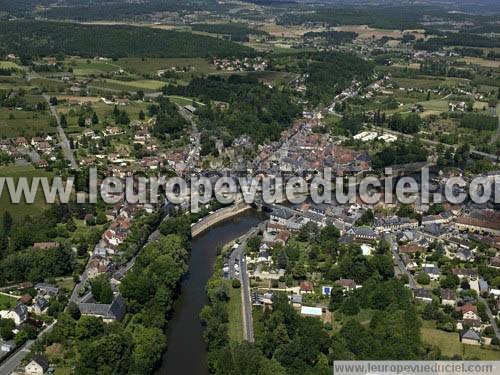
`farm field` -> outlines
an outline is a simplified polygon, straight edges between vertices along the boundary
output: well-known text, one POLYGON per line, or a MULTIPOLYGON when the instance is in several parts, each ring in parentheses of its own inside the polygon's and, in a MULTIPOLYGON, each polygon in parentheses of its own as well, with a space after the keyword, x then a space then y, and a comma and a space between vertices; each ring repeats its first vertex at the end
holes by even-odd
POLYGON ((30 81, 30 82, 33 86, 37 86, 38 87, 44 91, 57 92, 62 92, 69 88, 70 86, 71 85, 53 79, 45 78, 35 78, 30 81))
MULTIPOLYGON (((39 186, 36 198, 33 204, 28 204, 22 199, 19 204, 13 204, 10 199, 6 187, 2 190, 0 198, 0 215, 8 210, 16 221, 23 220, 26 215, 38 214, 43 210, 47 208, 48 206, 44 199, 41 186, 39 186)), ((19 177, 26 177, 29 183, 33 177, 51 177, 50 173, 43 170, 39 170, 29 165, 30 166, 16 166, 0 167, 0 177, 13 177, 16 182, 19 177)))
POLYGON ((370 27, 366 25, 347 25, 343 26, 335 27, 334 30, 339 31, 350 32, 354 32, 358 34, 358 39, 371 39, 375 36, 375 39, 379 39, 383 37, 388 37, 397 39, 401 39, 405 33, 411 32, 418 39, 425 39, 424 30, 406 30, 402 31, 398 30, 390 30, 375 28, 370 27))
POLYGON ((443 87, 455 87, 459 84, 468 82, 468 80, 459 78, 453 78, 449 77, 444 79, 434 78, 420 78, 416 79, 408 78, 394 78, 394 80, 400 87, 405 88, 430 89, 432 88, 443 87))
POLYGON ((73 72, 76 76, 95 75, 108 73, 119 70, 121 67, 105 62, 98 62, 90 61, 90 62, 79 60, 73 67, 73 72))
POLYGON ((91 88, 105 88, 118 91, 135 91, 139 90, 148 91, 156 91, 162 88, 166 82, 151 80, 124 81, 110 79, 105 79, 103 80, 97 80, 92 82, 89 86, 91 88))
POLYGON ((207 74, 212 72, 216 72, 216 68, 208 60, 200 58, 147 58, 143 60, 139 58, 122 58, 115 62, 114 63, 120 66, 125 70, 131 73, 142 75, 146 74, 151 75, 156 75, 159 70, 166 70, 175 67, 179 68, 191 66, 193 67, 193 73, 203 74, 207 74))
POLYGON ((3 69, 15 69, 22 70, 23 68, 14 62, 8 61, 0 61, 0 68, 3 69))
POLYGON ((45 112, 44 113, 27 111, 4 108, 0 108, 0 135, 7 137, 17 137, 22 136, 30 138, 37 135, 44 134, 51 134, 55 132, 55 128, 51 127, 49 114, 45 112))
POLYGON ((500 61, 496 60, 490 60, 478 57, 465 57, 459 60, 465 62, 469 64, 476 65, 486 68, 492 68, 499 69, 500 67, 500 61))

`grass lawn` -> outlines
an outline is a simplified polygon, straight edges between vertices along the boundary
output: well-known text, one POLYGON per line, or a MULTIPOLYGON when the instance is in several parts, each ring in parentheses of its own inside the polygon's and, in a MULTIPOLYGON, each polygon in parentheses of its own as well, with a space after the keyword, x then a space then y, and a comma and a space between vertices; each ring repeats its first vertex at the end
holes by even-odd
POLYGON ((10 297, 6 295, 2 294, 0 294, 0 310, 7 310, 17 305, 17 299, 13 297, 10 297))
POLYGON ((442 354, 446 356, 451 357, 455 355, 462 355, 462 350, 463 344, 459 341, 459 337, 458 333, 447 332, 443 331, 433 328, 427 328, 423 327, 421 330, 422 339, 424 343, 439 347, 442 354))
POLYGON ((481 360, 500 360, 500 351, 498 351, 478 346, 462 344, 459 340, 459 334, 456 332, 446 332, 435 328, 435 323, 431 321, 424 321, 421 331, 422 341, 427 344, 439 347, 442 354, 448 357, 451 357, 455 355, 462 356, 465 360, 477 358, 481 360))
MULTIPOLYGON (((5 184, 0 196, 0 215, 8 210, 16 221, 19 221, 24 219, 26 215, 40 214, 49 205, 45 202, 42 189, 40 185, 39 186, 37 195, 33 204, 27 204, 22 198, 20 204, 13 204, 11 201, 6 185, 5 184)), ((0 177, 13 177, 16 181, 20 177, 26 177, 30 182, 33 177, 51 176, 51 174, 43 170, 39 170, 29 165, 27 166, 14 166, 0 167, 0 177)))
POLYGON ((72 371, 70 367, 56 367, 55 370, 54 374, 57 375, 68 375, 72 374, 72 371))
POLYGON ((444 100, 428 100, 430 101, 425 101, 418 103, 423 106, 426 111, 439 111, 441 112, 448 111, 448 101, 444 100))
POLYGON ((50 115, 46 112, 36 112, 19 110, 4 108, 0 108, 0 135, 7 137, 17 137, 22 136, 30 138, 37 135, 52 134, 55 132, 55 128, 50 126, 50 115))
POLYGON ((60 288, 70 291, 73 289, 75 284, 73 280, 73 277, 64 277, 60 278, 57 278, 56 281, 56 285, 60 288))
POLYGON ((478 346, 468 345, 463 345, 464 349, 464 359, 473 359, 477 358, 481 360, 500 360, 500 351, 496 350, 489 349, 478 346))
POLYGON ((226 281, 227 286, 229 290, 230 299, 228 303, 229 326, 228 329, 229 337, 231 342, 241 342, 243 338, 243 323, 241 299, 241 289, 239 288, 236 289, 231 287, 231 281, 226 281))

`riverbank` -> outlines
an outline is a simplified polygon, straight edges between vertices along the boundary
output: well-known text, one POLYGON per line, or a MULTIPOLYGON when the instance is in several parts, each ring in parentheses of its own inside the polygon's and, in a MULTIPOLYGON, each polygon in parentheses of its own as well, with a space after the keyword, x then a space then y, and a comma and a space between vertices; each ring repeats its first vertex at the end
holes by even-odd
POLYGON ((251 208, 251 206, 245 203, 240 203, 231 206, 222 208, 211 214, 203 218, 197 223, 193 225, 191 229, 193 238, 198 236, 211 227, 219 223, 229 219, 233 217, 237 216, 251 208))

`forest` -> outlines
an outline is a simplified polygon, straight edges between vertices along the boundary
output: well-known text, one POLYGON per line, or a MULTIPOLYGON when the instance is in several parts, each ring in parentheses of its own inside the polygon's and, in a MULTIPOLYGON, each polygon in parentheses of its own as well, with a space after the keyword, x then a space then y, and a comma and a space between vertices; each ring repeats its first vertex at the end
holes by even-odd
POLYGON ((213 34, 224 35, 229 36, 232 41, 239 42, 249 42, 249 35, 268 35, 267 33, 262 31, 250 28, 244 24, 240 23, 229 23, 227 24, 195 24, 192 26, 192 30, 195 31, 205 32, 213 34))
POLYGON ((418 40, 413 48, 420 50, 435 51, 447 46, 468 46, 472 47, 495 48, 500 47, 500 42, 497 38, 493 38, 482 35, 463 32, 458 33, 447 33, 442 37, 437 37, 426 40, 418 40))
POLYGON ((153 0, 137 2, 94 1, 89 4, 82 5, 81 1, 66 0, 65 2, 71 6, 49 8, 43 12, 44 16, 51 19, 69 19, 81 21, 106 20, 117 19, 136 19, 152 13, 163 12, 196 11, 222 11, 222 8, 213 0, 153 0))
POLYGON ((167 98, 160 98, 159 105, 152 108, 153 111, 155 111, 157 116, 156 121, 153 127, 153 134, 158 137, 163 139, 167 136, 176 136, 180 134, 188 125, 186 121, 178 112, 176 105, 168 100, 167 98))
POLYGON ((360 81, 366 80, 373 71, 373 66, 370 62, 365 61, 354 55, 334 52, 318 52, 314 53, 307 53, 298 55, 298 71, 303 74, 309 73, 306 82, 307 87, 306 98, 312 104, 316 105, 320 103, 329 104, 333 97, 349 86, 354 78, 360 81))
POLYGON ((22 57, 40 57, 60 54, 75 55, 86 57, 100 56, 117 58, 124 57, 207 57, 244 56, 253 55, 254 50, 226 40, 183 32, 128 26, 81 25, 70 23, 33 21, 16 21, 12 22, 0 22, 0 54, 14 53, 22 57))
POLYGON ((249 135, 256 144, 261 144, 266 140, 274 141, 278 138, 281 132, 287 128, 301 111, 300 106, 294 102, 291 93, 266 86, 251 77, 234 75, 225 80, 219 77, 211 77, 192 80, 188 86, 184 87, 180 86, 176 87, 170 86, 165 89, 167 94, 174 95, 182 95, 203 98, 207 101, 212 100, 228 102, 230 107, 226 110, 221 110, 211 105, 199 107, 197 111, 202 129, 207 136, 213 135, 224 138, 229 144, 233 139, 245 134, 249 135))
POLYGON ((367 25, 373 27, 392 29, 409 29, 421 27, 421 21, 424 8, 420 7, 406 7, 396 6, 392 7, 382 6, 374 7, 367 6, 362 8, 352 7, 323 9, 305 13, 287 13, 278 18, 278 22, 283 25, 298 25, 308 23, 322 23, 330 26, 349 25, 367 25))
POLYGON ((325 31, 323 32, 308 32, 304 34, 304 38, 307 39, 321 38, 326 40, 331 43, 336 44, 341 44, 352 41, 357 38, 358 34, 354 32, 330 31, 325 31))
POLYGON ((374 168, 381 169, 388 166, 395 165, 422 162, 427 160, 428 153, 419 139, 415 139, 413 140, 399 140, 385 147, 372 156, 372 163, 374 168))

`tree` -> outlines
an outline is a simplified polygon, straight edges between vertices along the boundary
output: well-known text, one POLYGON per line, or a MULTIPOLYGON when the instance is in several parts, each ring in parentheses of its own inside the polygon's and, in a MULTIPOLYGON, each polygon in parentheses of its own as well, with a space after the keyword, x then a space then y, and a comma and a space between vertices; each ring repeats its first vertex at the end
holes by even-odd
POLYGON ((364 212, 360 218, 355 222, 356 226, 369 226, 373 225, 375 218, 373 211, 370 209, 369 209, 365 211, 364 212))
POLYGON ((241 286, 241 284, 239 280, 237 279, 233 279, 232 282, 232 287, 235 289, 239 289, 241 286))
POLYGON ((60 119, 60 124, 62 128, 67 128, 68 126, 67 120, 65 114, 61 114, 60 119))
POLYGON ((97 225, 101 225, 106 223, 108 221, 106 216, 104 212, 101 211, 97 213, 96 218, 95 220, 97 225))
POLYGON ((106 304, 110 304, 113 299, 113 293, 111 288, 109 279, 108 275, 100 275, 90 281, 92 293, 95 299, 99 303, 106 304))
POLYGON ((78 121, 78 126, 81 127, 85 127, 85 122, 86 122, 84 117, 83 116, 79 116, 78 121))
POLYGON ((92 121, 91 119, 93 125, 95 125, 99 124, 99 119, 96 113, 97 112, 93 112, 92 119, 92 121))
POLYGON ((4 212, 2 219, 2 225, 3 233, 4 233, 8 235, 11 231, 13 223, 13 219, 9 211, 8 210, 4 212))
POLYGON ((145 114, 143 110, 140 110, 139 115, 139 120, 141 120, 141 121, 145 120, 145 114))
POLYGON ((332 311, 338 309, 342 304, 344 297, 343 288, 339 285, 335 284, 332 288, 330 294, 329 310, 332 311))
POLYGON ((347 297, 343 302, 341 308, 341 312, 347 315, 352 316, 358 314, 360 310, 360 306, 358 301, 357 298, 350 296, 352 297, 347 297))
POLYGON ((73 319, 78 320, 79 320, 81 316, 81 313, 79 308, 77 304, 71 301, 68 305, 67 310, 68 313, 73 319))
POLYGON ((445 276, 440 278, 440 285, 442 288, 449 289, 454 289, 458 286, 460 281, 457 275, 447 275, 445 276))
POLYGON ((10 340, 14 337, 14 333, 12 332, 15 328, 15 324, 13 320, 11 319, 1 319, 0 322, 0 335, 5 341, 9 341, 10 340))
POLYGON ((430 277, 428 274, 424 272, 420 272, 417 276, 416 280, 419 284, 423 285, 427 285, 430 284, 430 277))
POLYGON ((134 345, 131 357, 130 373, 143 374, 147 374, 152 373, 155 366, 161 358, 161 356, 166 347, 166 338, 164 333, 158 328, 153 327, 147 328, 139 324, 138 326, 134 327, 132 336, 134 345))
POLYGON ((77 227, 73 219, 74 218, 69 218, 69 219, 66 223, 66 229, 70 232, 75 232, 77 228, 77 227))

